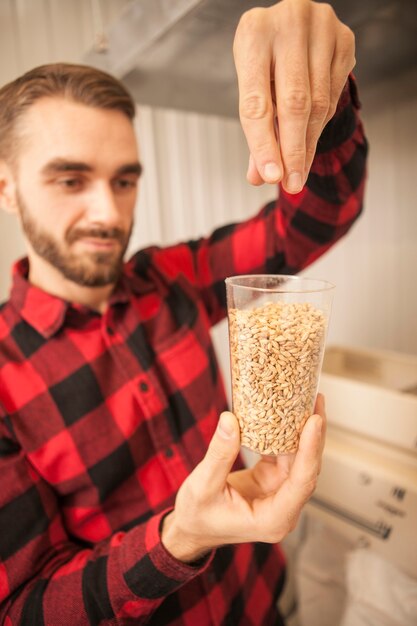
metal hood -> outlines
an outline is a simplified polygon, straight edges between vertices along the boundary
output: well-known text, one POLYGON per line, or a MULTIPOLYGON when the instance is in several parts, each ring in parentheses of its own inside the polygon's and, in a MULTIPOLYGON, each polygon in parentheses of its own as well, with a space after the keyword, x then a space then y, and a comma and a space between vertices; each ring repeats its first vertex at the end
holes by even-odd
MULTIPOLYGON (((236 78, 232 54, 233 37, 240 15, 246 10, 255 6, 272 6, 272 1, 234 0, 133 0, 106 33, 107 44, 102 51, 92 50, 85 55, 84 62, 109 71, 122 80, 139 103, 149 105, 230 116, 236 116, 238 111, 236 78)), ((357 48, 357 65, 355 72, 363 92, 382 80, 394 77, 398 74, 417 67, 417 0, 330 0, 331 4, 340 18, 355 31, 357 48)))

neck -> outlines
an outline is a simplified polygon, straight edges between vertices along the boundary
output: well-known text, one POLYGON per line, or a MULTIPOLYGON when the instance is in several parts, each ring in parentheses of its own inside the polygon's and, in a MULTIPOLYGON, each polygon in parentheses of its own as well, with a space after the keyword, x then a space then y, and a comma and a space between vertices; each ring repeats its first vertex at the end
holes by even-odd
POLYGON ((28 279, 31 284, 53 295, 73 303, 81 304, 99 312, 103 313, 107 307, 108 301, 114 289, 115 285, 111 284, 99 287, 82 286, 65 278, 59 271, 41 258, 37 258, 35 262, 29 255, 29 274, 28 279))

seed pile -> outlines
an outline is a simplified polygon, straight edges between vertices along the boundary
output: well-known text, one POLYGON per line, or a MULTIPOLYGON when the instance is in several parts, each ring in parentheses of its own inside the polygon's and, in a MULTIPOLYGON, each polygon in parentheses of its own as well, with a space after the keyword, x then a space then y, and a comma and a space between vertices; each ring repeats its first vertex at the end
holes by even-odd
POLYGON ((325 340, 326 320, 324 313, 309 303, 269 303, 251 310, 229 309, 229 328, 231 359, 233 410, 239 421, 241 432, 241 444, 253 450, 266 455, 293 452, 298 448, 300 434, 307 419, 313 410, 325 340))

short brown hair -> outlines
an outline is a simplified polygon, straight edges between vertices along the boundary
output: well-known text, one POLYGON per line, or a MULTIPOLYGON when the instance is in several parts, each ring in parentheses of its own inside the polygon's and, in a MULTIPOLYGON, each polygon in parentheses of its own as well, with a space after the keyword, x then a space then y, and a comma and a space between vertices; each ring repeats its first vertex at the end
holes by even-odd
POLYGON ((132 121, 135 115, 135 103, 125 87, 116 79, 105 72, 89 66, 63 63, 58 63, 39 66, 29 71, 20 77, 0 88, 0 158, 9 161, 13 160, 16 152, 16 144, 18 139, 16 131, 17 122, 28 108, 38 100, 44 97, 53 97, 60 96, 69 100, 97 108, 119 110, 132 121))

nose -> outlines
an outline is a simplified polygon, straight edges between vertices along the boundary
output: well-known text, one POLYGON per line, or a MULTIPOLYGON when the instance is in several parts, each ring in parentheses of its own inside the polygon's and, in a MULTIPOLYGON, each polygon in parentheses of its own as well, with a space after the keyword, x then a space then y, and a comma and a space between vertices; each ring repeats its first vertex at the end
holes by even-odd
POLYGON ((114 192, 110 184, 103 182, 97 182, 88 199, 88 218, 90 223, 94 223, 109 227, 114 227, 120 224, 120 211, 115 196, 114 192))

